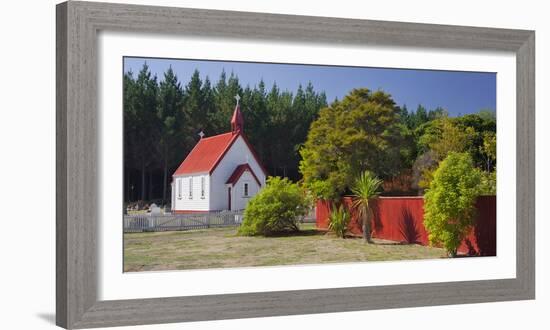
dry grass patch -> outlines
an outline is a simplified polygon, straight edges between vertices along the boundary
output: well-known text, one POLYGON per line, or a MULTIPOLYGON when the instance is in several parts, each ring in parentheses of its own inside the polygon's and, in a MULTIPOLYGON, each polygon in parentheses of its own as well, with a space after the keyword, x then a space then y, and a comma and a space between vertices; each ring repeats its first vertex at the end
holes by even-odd
POLYGON ((335 263, 372 261, 429 259, 446 257, 444 249, 413 245, 398 245, 376 239, 377 244, 364 244, 362 240, 355 238, 341 239, 317 230, 313 225, 303 225, 300 234, 277 237, 246 237, 237 235, 237 227, 174 232, 134 233, 124 235, 124 272, 138 271, 239 267, 307 264, 335 263))

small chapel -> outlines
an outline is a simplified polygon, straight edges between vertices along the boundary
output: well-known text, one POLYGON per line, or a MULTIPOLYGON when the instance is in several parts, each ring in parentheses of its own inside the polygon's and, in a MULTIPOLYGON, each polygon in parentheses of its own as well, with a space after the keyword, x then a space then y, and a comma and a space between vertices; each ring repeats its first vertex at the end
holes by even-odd
POLYGON ((201 132, 199 141, 179 166, 172 176, 172 213, 194 213, 229 210, 235 211, 244 209, 251 197, 257 194, 265 184, 267 173, 256 153, 244 134, 244 122, 239 103, 240 98, 238 94, 235 98, 237 102, 231 120, 231 131, 223 134, 207 137, 201 132))

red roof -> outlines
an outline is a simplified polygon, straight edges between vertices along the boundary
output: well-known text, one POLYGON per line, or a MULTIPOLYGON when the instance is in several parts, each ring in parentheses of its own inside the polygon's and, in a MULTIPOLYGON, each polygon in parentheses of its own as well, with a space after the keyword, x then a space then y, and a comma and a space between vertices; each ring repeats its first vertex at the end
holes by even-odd
POLYGON ((232 145, 239 135, 231 132, 204 138, 199 141, 174 173, 174 175, 202 172, 207 172, 211 173, 225 154, 231 145, 232 145))
POLYGON ((242 164, 238 165, 227 181, 226 184, 233 184, 237 183, 237 182, 244 172, 249 171, 252 175, 258 184, 259 185, 261 186, 261 183, 250 166, 248 165, 250 164, 244 163, 246 164, 242 164))
POLYGON ((254 149, 245 136, 239 132, 235 133, 229 132, 210 137, 202 138, 195 146, 176 170, 173 175, 187 174, 205 172, 212 173, 227 152, 240 135, 241 136, 265 175, 267 176, 267 172, 264 167, 254 149))

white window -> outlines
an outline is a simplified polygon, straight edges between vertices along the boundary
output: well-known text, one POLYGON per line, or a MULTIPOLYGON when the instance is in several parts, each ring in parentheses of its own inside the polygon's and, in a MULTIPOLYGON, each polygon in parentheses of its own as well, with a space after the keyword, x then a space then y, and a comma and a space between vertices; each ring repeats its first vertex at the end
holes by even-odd
POLYGON ((181 199, 182 197, 182 181, 184 180, 180 179, 176 179, 177 181, 177 189, 178 199, 181 199))
POLYGON ((203 175, 201 178, 201 198, 205 199, 205 178, 203 175))
POLYGON ((244 183, 244 196, 247 197, 249 196, 249 185, 248 183, 244 183))
POLYGON ((189 199, 192 199, 193 197, 193 177, 190 177, 189 180, 189 199))

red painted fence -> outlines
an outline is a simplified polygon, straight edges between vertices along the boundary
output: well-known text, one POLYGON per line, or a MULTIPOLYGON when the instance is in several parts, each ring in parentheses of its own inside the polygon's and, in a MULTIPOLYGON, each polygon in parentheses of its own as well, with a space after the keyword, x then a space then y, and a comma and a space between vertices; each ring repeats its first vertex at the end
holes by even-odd
MULTIPOLYGON (((372 237, 396 241, 428 245, 428 234, 423 224, 423 206, 424 202, 423 197, 381 197, 373 202, 373 209, 374 217, 372 225, 372 237)), ((480 196, 476 202, 477 215, 474 228, 462 243, 459 251, 471 255, 496 256, 496 196, 480 196)), ((328 202, 318 200, 316 211, 316 226, 322 229, 328 229, 328 216, 330 212, 330 206, 328 202)), ((348 232, 355 235, 361 235, 362 231, 361 224, 353 210, 348 232)), ((344 204, 350 209, 351 197, 344 197, 344 204)))

